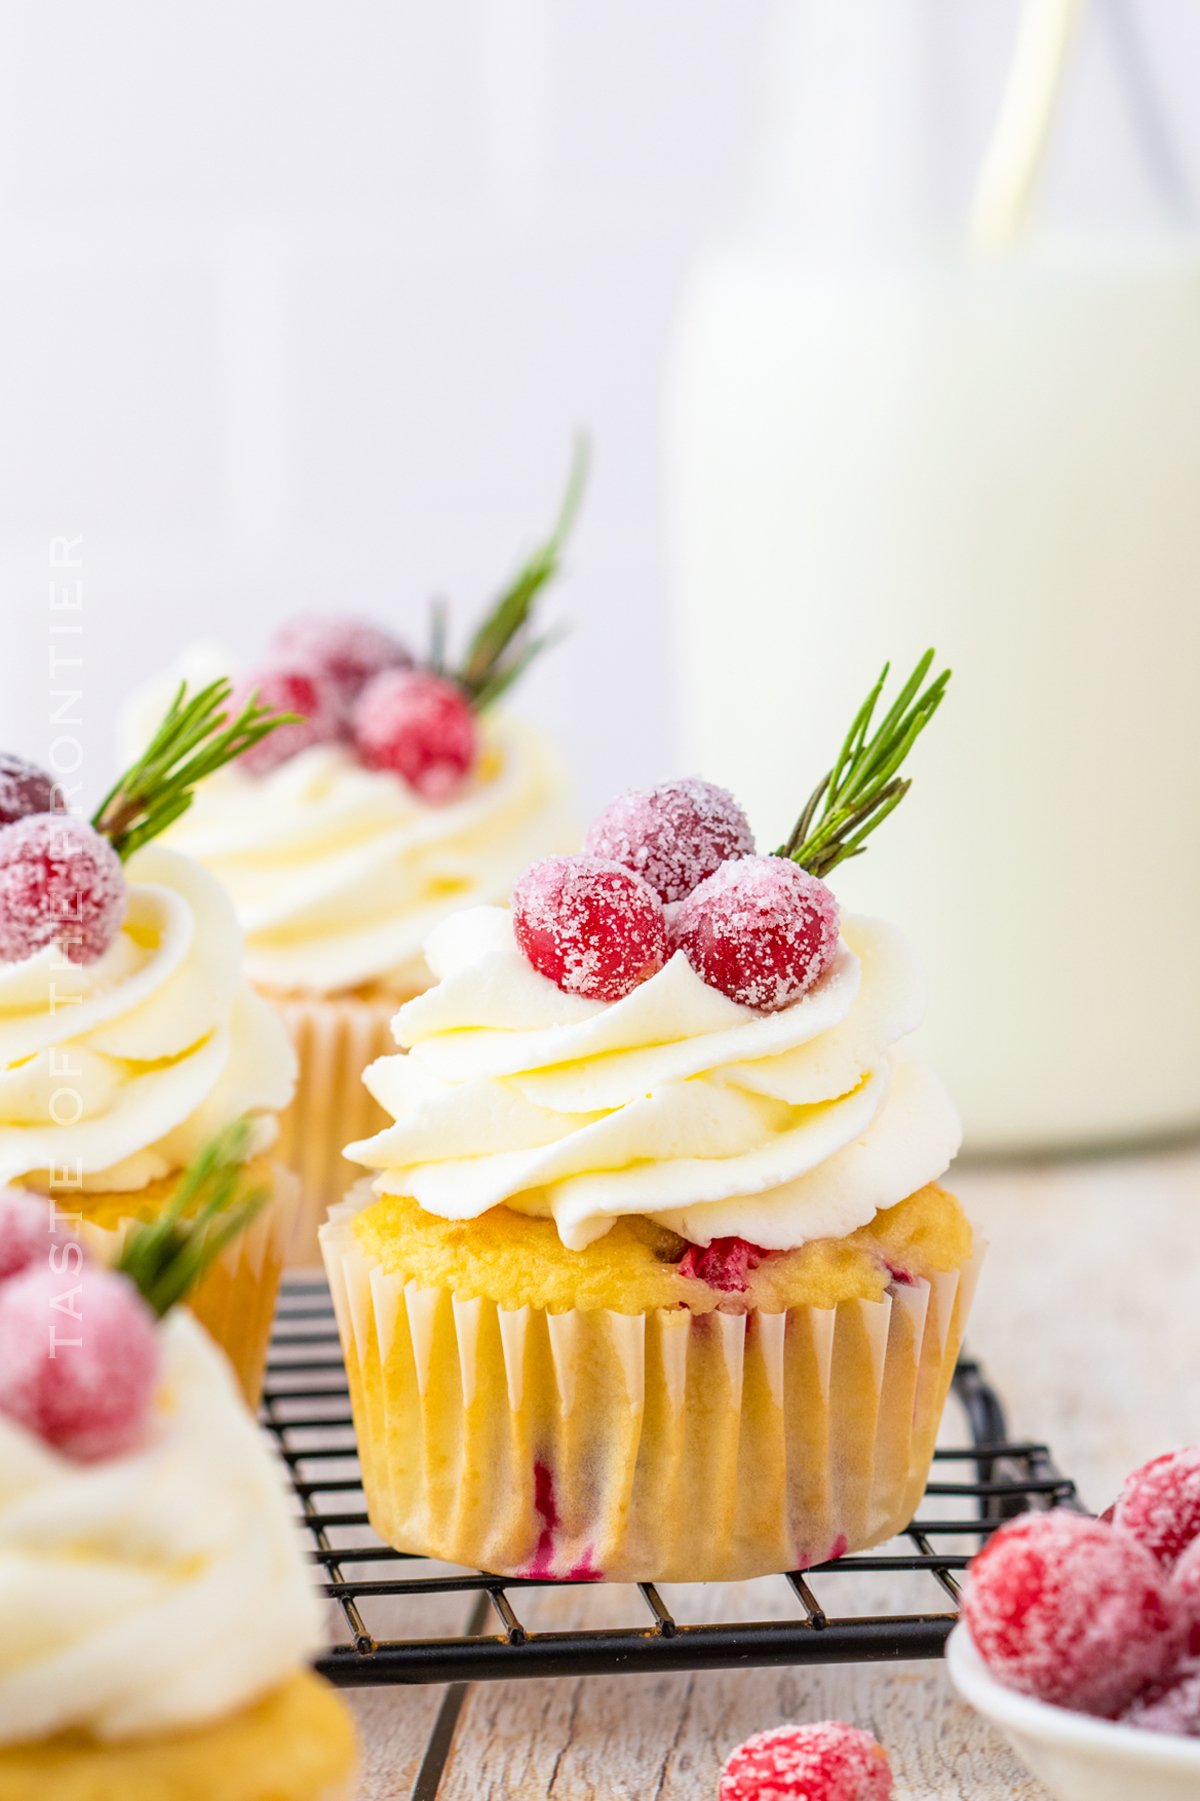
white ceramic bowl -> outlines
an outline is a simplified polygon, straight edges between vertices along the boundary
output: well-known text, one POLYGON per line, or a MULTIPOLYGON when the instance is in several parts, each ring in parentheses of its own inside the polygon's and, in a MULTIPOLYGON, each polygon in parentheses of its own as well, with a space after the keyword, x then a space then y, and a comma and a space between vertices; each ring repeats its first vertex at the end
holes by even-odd
POLYGON ((1060 1801, 1196 1801, 1200 1795, 1200 1739, 1156 1733, 1079 1714, 1029 1698, 1000 1684, 988 1671, 962 1623, 951 1634, 945 1653, 951 1678, 960 1695, 1003 1734, 1026 1765, 1060 1801))

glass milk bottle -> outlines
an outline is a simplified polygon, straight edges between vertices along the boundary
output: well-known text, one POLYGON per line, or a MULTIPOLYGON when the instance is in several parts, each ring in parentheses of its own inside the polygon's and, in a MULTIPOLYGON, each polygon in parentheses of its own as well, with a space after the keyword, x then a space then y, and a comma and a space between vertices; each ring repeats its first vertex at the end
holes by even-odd
POLYGON ((798 2, 790 41, 775 59, 780 97, 747 227, 696 271, 681 324, 669 417, 679 662, 689 763, 739 793, 766 849, 780 842, 887 654, 903 675, 928 644, 956 671, 945 708, 912 757, 913 788, 900 811, 834 880, 844 905, 896 918, 918 944, 930 979, 926 1046, 955 1089, 971 1149, 1003 1151, 1108 1145, 1189 1131, 1200 1124, 1200 348, 1200 243, 1179 217, 1184 177, 1149 83, 1148 46, 1101 35, 1097 13, 1062 0, 1027 0, 994 139, 985 146, 996 95, 971 96, 962 18, 935 4, 798 2), (1072 225, 1069 184, 1047 185, 1036 224, 1025 220, 1044 156, 1083 169, 1120 138, 1127 164, 1087 191, 1091 217, 1072 225), (1106 112, 1126 103, 1137 116, 1121 133, 1106 112), (1055 146, 1059 97, 1071 142, 1055 146), (984 165, 972 215, 969 183, 984 165))

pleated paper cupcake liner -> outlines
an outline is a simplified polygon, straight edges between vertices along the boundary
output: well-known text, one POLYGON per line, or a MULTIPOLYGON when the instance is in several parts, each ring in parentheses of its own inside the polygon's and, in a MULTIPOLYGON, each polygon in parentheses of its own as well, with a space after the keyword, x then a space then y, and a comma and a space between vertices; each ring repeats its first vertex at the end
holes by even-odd
POLYGON ((630 1315, 607 1310, 508 1309, 392 1276, 362 1253, 351 1222, 361 1200, 338 1207, 320 1234, 346 1360, 369 1515, 378 1535, 398 1549, 514 1576, 631 1581, 737 1580, 814 1563, 882 1542, 907 1526, 923 1493, 982 1253, 959 1270, 892 1289, 881 1301, 850 1300, 831 1308, 693 1314, 680 1308, 630 1315))
POLYGON ((363 1071, 376 1057, 397 1052, 390 1026, 401 1002, 395 996, 291 999, 271 995, 291 1034, 300 1061, 294 1102, 281 1118, 277 1154, 300 1178, 301 1200, 288 1262, 299 1267, 319 1267, 321 1260, 317 1234, 327 1212, 363 1174, 342 1155, 345 1144, 373 1135, 392 1121, 362 1084, 363 1071))
MULTIPOLYGON (((286 1253, 293 1234, 300 1186, 293 1173, 275 1162, 252 1167, 253 1183, 269 1185, 271 1195, 244 1232, 225 1246, 188 1299, 188 1306, 230 1359, 248 1404, 255 1410, 261 1398, 267 1354, 286 1253)), ((80 1222, 80 1238, 98 1259, 110 1262, 118 1255, 131 1224, 153 1216, 153 1207, 139 1194, 73 1194, 56 1196, 62 1212, 71 1215, 82 1206, 86 1211, 80 1222)))

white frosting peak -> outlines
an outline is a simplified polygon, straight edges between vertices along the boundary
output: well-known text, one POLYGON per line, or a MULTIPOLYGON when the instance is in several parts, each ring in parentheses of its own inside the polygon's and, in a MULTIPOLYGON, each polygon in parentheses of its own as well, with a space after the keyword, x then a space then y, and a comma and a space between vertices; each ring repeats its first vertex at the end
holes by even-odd
POLYGON ((74 965, 53 946, 20 963, 0 964, 0 1183, 20 1179, 72 1181, 78 1171, 89 1189, 134 1190, 185 1166, 213 1133, 243 1113, 260 1115, 260 1145, 273 1134, 269 1116, 289 1104, 295 1081, 295 1057, 284 1026, 267 1004, 254 995, 241 973, 242 937, 229 899, 212 877, 191 860, 154 842, 135 854, 128 862, 129 904, 120 934, 105 955, 90 965, 74 965))
POLYGON ((488 714, 481 722, 483 742, 478 768, 459 797, 439 806, 423 800, 392 772, 366 770, 349 748, 339 745, 315 746, 260 777, 223 770, 202 787, 190 812, 171 830, 170 839, 214 871, 232 895, 246 938, 247 969, 257 984, 279 991, 328 994, 376 983, 400 993, 418 990, 429 978, 421 947, 432 929, 455 910, 505 898, 518 874, 537 856, 574 846, 566 778, 557 758, 540 735, 506 715, 488 714))
POLYGON ((95 1464, 75 1463, 0 1416, 0 1745, 39 1740, 73 1729, 109 1742, 171 1731, 221 1718, 262 1696, 313 1654, 321 1642, 320 1607, 283 1495, 281 1475, 246 1410, 224 1359, 185 1310, 171 1313, 162 1329, 164 1366, 155 1419, 144 1445, 125 1455, 95 1464))
POLYGON ((433 934, 426 952, 439 984, 400 1010, 393 1029, 408 1056, 379 1059, 366 1073, 367 1086, 397 1123, 346 1153, 376 1171, 379 1191, 411 1196, 430 1212, 449 1218, 473 1217, 498 1204, 555 1220, 564 1244, 582 1249, 621 1215, 649 1215, 697 1244, 738 1234, 766 1248, 789 1249, 820 1236, 845 1234, 944 1171, 959 1145, 958 1121, 940 1083, 896 1043, 919 1023, 922 993, 911 955, 901 935, 878 920, 846 919, 835 963, 812 991, 788 1008, 760 1015, 705 985, 681 954, 622 1001, 608 1005, 565 994, 532 968, 516 945, 507 911, 487 907, 461 915, 433 934))

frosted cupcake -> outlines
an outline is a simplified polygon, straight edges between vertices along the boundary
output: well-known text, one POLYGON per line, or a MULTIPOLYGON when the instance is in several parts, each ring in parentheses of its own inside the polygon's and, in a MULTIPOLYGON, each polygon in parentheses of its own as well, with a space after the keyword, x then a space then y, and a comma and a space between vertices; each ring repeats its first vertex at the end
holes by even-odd
POLYGON ((349 1801, 355 1760, 353 1729, 340 1700, 303 1666, 321 1644, 320 1607, 283 1496, 280 1473, 242 1403, 230 1366, 189 1312, 176 1307, 157 1317, 165 1289, 175 1292, 203 1261, 203 1248, 181 1234, 165 1250, 146 1227, 127 1244, 127 1263, 145 1284, 85 1262, 79 1244, 55 1230, 50 1208, 31 1196, 0 1193, 0 1695, 0 1797, 13 1801, 349 1801))
POLYGON ((158 1217, 176 1203, 184 1169, 216 1130, 244 1117, 249 1123, 254 1185, 268 1197, 250 1229, 230 1243, 193 1296, 194 1308, 231 1357, 250 1401, 257 1400, 283 1259, 294 1221, 296 1178, 270 1156, 278 1112, 291 1102, 297 1061, 284 1028, 241 973, 242 937, 231 902, 214 878, 191 859, 154 841, 165 820, 187 805, 195 780, 222 759, 261 742, 271 718, 259 708, 227 717, 228 685, 178 700, 146 752, 116 785, 91 824, 65 812, 48 776, 5 758, 0 779, 0 1181, 41 1191, 83 1222, 95 1247, 115 1256, 130 1221, 158 1217))
POLYGON ((904 940, 881 921, 843 917, 823 876, 860 845, 904 792, 894 771, 942 696, 944 676, 921 692, 927 658, 872 736, 873 699, 859 714, 840 758, 779 855, 758 857, 743 812, 725 792, 694 780, 622 797, 592 827, 585 856, 539 863, 517 884, 511 909, 476 909, 439 928, 428 948, 438 985, 399 1011, 395 1031, 408 1054, 375 1063, 366 1083, 396 1123, 347 1153, 372 1171, 321 1231, 345 1352, 370 1514, 376 1530, 396 1547, 514 1575, 635 1580, 735 1579, 809 1564, 887 1539, 906 1524, 922 1492, 974 1282, 976 1247, 959 1203, 937 1183, 958 1148, 958 1121, 940 1084, 903 1043, 920 1018, 920 981, 904 940))
POLYGON ((348 1137, 370 1134, 384 1119, 360 1080, 365 1065, 391 1047, 390 1021, 401 1001, 422 991, 431 979, 423 943, 440 921, 465 906, 502 901, 530 858, 577 843, 564 768, 548 741, 498 705, 547 639, 533 635, 537 594, 556 573, 578 494, 578 467, 561 516, 548 542, 524 565, 453 669, 446 664, 441 626, 422 665, 394 636, 365 620, 304 618, 281 630, 267 662, 241 679, 240 688, 302 717, 206 787, 170 839, 205 864, 232 894, 246 938, 247 968, 258 989, 281 1007, 300 1056, 296 1103, 283 1124, 282 1152, 301 1176, 305 1200, 295 1259, 317 1262, 316 1227, 350 1180, 341 1152, 348 1137))

